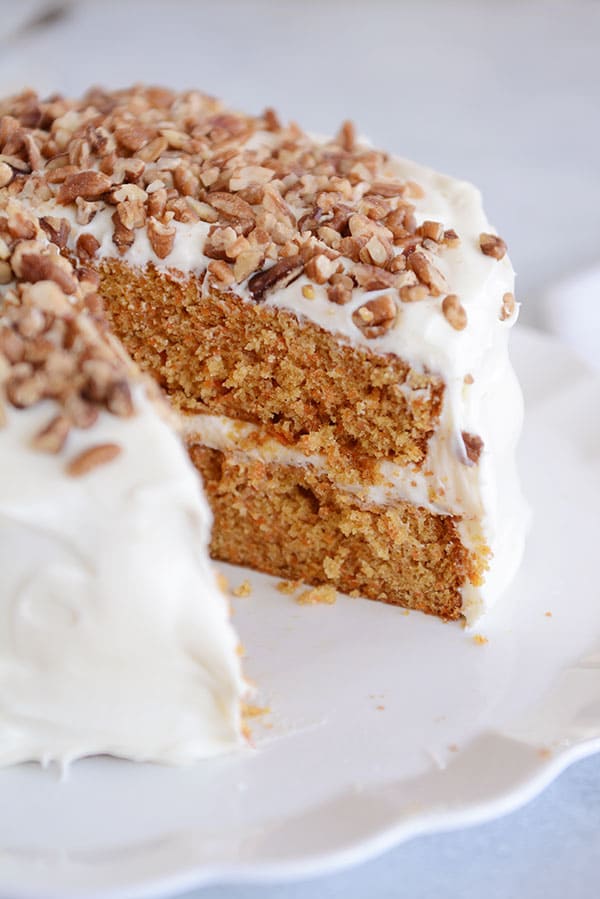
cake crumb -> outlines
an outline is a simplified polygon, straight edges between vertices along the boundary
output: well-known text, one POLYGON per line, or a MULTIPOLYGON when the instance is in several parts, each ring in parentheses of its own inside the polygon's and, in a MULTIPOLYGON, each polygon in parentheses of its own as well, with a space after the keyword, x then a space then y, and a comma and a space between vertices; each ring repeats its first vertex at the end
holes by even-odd
POLYGON ((270 706, 262 706, 244 703, 242 703, 242 715, 246 718, 253 718, 262 716, 270 713, 271 710, 270 706))
POLYGON ((305 298, 311 300, 315 299, 315 293, 314 288, 310 285, 304 285, 302 288, 302 293, 305 298))
POLYGON ((404 609, 400 612, 404 616, 409 616, 410 614, 410 610, 408 609, 404 609))
POLYGON ((281 581, 276 585, 276 589, 281 593, 286 595, 290 595, 294 593, 300 586, 302 582, 298 580, 294 581, 281 581))
POLYGON ((545 614, 545 617, 551 618, 552 617, 552 613, 551 611, 547 611, 543 614, 545 614))
POLYGON ((237 597, 246 597, 250 595, 252 591, 251 583, 246 579, 237 587, 232 590, 233 595, 237 597))
POLYGON ((538 757, 546 759, 552 757, 552 753, 550 749, 547 747, 542 747, 538 749, 538 757))
POLYGON ((337 591, 332 585, 324 585, 319 587, 311 588, 303 592, 297 597, 296 602, 303 605, 310 604, 335 604, 337 597, 337 591))
POLYGON ((451 752, 455 753, 459 751, 459 747, 454 743, 448 745, 448 750, 451 752))
POLYGON ((227 577, 220 571, 215 569, 215 576, 219 587, 222 592, 226 593, 229 588, 229 583, 227 577))
POLYGON ((376 708, 376 710, 385 710, 385 706, 383 705, 377 705, 376 708))
POLYGON ((483 645, 488 644, 489 641, 488 638, 481 634, 475 634, 473 637, 473 642, 478 645, 483 645))

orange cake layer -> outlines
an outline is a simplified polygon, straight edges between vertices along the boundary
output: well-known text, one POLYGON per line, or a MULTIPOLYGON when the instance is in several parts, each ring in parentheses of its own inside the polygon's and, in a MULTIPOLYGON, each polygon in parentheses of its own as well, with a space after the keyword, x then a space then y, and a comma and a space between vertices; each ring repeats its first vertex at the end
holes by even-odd
POLYGON ((373 462, 384 460, 421 465, 440 414, 444 386, 438 377, 413 371, 402 359, 349 345, 337 336, 285 310, 245 301, 231 293, 203 290, 198 278, 174 278, 150 266, 144 272, 113 259, 103 261, 99 269, 105 306, 112 327, 137 363, 155 377, 177 407, 188 412, 206 412, 260 424, 273 437, 306 453, 322 453, 340 473, 348 467, 372 475, 373 462))
POLYGON ((389 508, 360 503, 353 495, 339 488, 323 473, 311 468, 253 462, 197 445, 190 448, 191 459, 202 474, 215 519, 211 547, 214 557, 237 564, 246 565, 278 576, 317 585, 328 583, 343 591, 437 615, 448 620, 461 616, 461 589, 465 581, 480 582, 484 563, 463 547, 454 517, 437 515, 403 501, 389 508))

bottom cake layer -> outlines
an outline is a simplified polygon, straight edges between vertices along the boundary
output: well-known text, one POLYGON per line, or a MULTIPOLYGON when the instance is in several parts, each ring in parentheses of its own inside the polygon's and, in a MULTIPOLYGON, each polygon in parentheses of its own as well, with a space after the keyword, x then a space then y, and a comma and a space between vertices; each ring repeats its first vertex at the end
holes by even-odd
POLYGON ((403 501, 391 506, 364 505, 352 494, 335 486, 323 472, 314 468, 264 463, 194 444, 190 449, 191 459, 202 474, 214 517, 211 552, 216 559, 247 566, 287 579, 300 580, 311 585, 331 584, 341 591, 430 613, 445 619, 458 619, 461 614, 461 589, 467 582, 480 584, 485 563, 462 545, 456 517, 437 514, 403 501))

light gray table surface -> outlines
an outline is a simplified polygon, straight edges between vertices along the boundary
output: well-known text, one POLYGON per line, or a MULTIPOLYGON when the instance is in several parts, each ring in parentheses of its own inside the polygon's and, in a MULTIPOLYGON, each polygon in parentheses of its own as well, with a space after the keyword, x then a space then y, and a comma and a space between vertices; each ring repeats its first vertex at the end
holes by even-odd
MULTIPOLYGON (((33 10, 49 6, 42 0, 16 4, 0 0, 0 86, 3 94, 29 84, 43 91, 78 92, 91 82, 114 86, 140 81, 199 87, 252 111, 270 104, 313 131, 326 133, 348 116, 380 146, 476 182, 483 190, 488 214, 508 243, 517 273, 524 322, 544 326, 546 292, 558 279, 597 263, 600 249, 600 3, 589 0, 542 2, 387 2, 383 0, 284 2, 229 0, 206 2, 94 2, 70 4, 64 17, 30 31, 21 27, 33 10)), ((596 899, 600 894, 600 756, 577 763, 526 808, 499 820, 455 833, 418 838, 360 867, 311 882, 262 887, 222 886, 186 894, 186 899, 304 899, 311 897, 446 899, 521 897, 525 899, 596 899)))

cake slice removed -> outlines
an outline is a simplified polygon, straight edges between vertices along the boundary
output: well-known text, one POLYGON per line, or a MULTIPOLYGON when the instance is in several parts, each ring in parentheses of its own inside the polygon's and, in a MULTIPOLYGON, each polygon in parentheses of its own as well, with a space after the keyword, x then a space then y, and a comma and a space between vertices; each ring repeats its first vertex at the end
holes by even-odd
POLYGON ((95 290, 98 279, 90 272, 74 270, 21 205, 10 200, 0 204, 0 244, 5 285, 0 291, 0 765, 30 760, 65 763, 79 757, 103 752, 135 760, 185 763, 241 745, 240 701, 244 691, 236 640, 227 606, 206 551, 212 517, 168 409, 153 382, 140 375, 108 331, 95 290))

